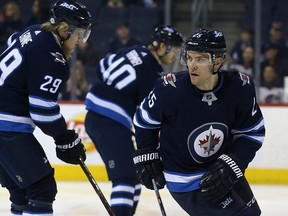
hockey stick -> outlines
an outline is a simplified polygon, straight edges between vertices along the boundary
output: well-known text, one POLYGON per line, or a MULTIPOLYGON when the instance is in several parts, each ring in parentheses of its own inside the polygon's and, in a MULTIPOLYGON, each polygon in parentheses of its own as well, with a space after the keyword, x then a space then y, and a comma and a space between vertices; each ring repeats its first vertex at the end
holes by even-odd
POLYGON ((162 200, 158 189, 156 183, 154 179, 152 179, 152 182, 153 186, 156 196, 158 202, 162 215, 162 216, 166 216, 166 214, 162 200))
POLYGON ((111 207, 107 201, 105 197, 99 187, 92 175, 85 164, 82 158, 82 157, 79 158, 80 164, 80 165, 82 169, 87 177, 89 181, 93 187, 95 191, 99 197, 109 214, 110 216, 114 216, 114 214, 111 208, 111 207))

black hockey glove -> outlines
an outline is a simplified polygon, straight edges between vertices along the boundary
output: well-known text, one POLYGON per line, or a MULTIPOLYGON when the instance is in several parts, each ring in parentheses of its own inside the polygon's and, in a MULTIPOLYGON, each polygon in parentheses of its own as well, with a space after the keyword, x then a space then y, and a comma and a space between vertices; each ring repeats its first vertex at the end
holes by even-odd
POLYGON ((231 155, 222 154, 208 169, 208 171, 201 177, 200 185, 202 189, 201 191, 204 195, 207 200, 212 203, 215 203, 224 197, 232 188, 235 183, 239 181, 239 179, 243 177, 243 170, 240 166, 241 162, 231 155))
POLYGON ((136 167, 136 169, 137 177, 141 184, 145 186, 147 188, 153 190, 154 188, 153 189, 152 179, 154 179, 156 183, 158 189, 163 189, 166 183, 163 172, 164 168, 162 162, 161 162, 159 153, 160 152, 142 149, 133 153, 133 160, 136 167))
POLYGON ((54 137, 55 142, 56 146, 56 154, 58 158, 67 163, 74 164, 80 164, 79 159, 81 156, 84 161, 86 160, 85 148, 77 134, 74 130, 67 130, 67 134, 63 135, 65 136, 54 137))

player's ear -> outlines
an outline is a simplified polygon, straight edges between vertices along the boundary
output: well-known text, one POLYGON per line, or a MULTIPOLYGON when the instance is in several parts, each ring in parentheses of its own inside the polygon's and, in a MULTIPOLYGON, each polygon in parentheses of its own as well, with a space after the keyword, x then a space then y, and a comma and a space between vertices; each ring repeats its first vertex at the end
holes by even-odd
POLYGON ((59 24, 58 31, 59 35, 63 38, 66 38, 68 35, 68 28, 69 28, 68 24, 62 22, 62 23, 59 24))
POLYGON ((223 63, 223 58, 221 57, 217 57, 215 60, 215 62, 214 67, 216 71, 218 71, 222 65, 223 63))
POLYGON ((157 48, 157 52, 159 56, 161 56, 165 55, 166 51, 166 44, 162 42, 160 42, 158 47, 157 48))

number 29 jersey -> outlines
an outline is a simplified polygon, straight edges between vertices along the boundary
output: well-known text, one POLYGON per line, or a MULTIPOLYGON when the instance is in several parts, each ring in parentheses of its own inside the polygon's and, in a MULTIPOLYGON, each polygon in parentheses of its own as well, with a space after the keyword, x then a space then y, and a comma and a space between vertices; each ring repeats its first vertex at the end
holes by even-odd
POLYGON ((90 110, 114 120, 131 129, 132 125, 132 118, 137 106, 148 94, 152 90, 154 83, 163 71, 162 66, 157 61, 149 49, 141 45, 137 45, 120 51, 118 54, 113 54, 100 60, 97 71, 99 78, 93 85, 91 89, 87 94, 85 102, 87 110, 90 110))
POLYGON ((12 131, 17 132, 32 133, 37 125, 44 133, 53 137, 63 134, 67 130, 65 121, 63 117, 60 113, 60 109, 57 100, 61 86, 69 77, 69 66, 64 54, 54 35, 41 29, 39 24, 28 27, 21 32, 11 35, 0 56, 0 131, 12 131))

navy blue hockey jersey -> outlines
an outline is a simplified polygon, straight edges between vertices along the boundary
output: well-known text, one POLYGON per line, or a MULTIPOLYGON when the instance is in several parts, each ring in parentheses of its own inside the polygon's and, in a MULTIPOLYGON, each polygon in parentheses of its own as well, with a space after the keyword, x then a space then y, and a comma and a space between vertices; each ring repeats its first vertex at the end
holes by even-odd
POLYGON ((27 28, 21 32, 13 34, 8 40, 7 44, 0 56, 0 131, 13 131, 18 132, 33 133, 36 125, 45 133, 53 137, 66 133, 66 124, 64 119, 60 113, 60 109, 57 100, 61 85, 69 78, 69 65, 60 46, 57 42, 53 34, 40 29, 40 25, 35 25, 27 28))
POLYGON ((149 49, 143 46, 137 45, 121 51, 117 54, 113 54, 100 60, 98 71, 99 80, 94 83, 91 89, 87 94, 85 102, 87 110, 91 110, 114 120, 122 124, 131 130, 132 124, 132 119, 137 106, 148 94, 152 89, 155 82, 163 71, 162 66, 157 61, 149 49))
POLYGON ((265 130, 263 117, 260 109, 256 101, 254 85, 252 80, 247 76, 237 72, 220 72, 218 85, 213 91, 207 92, 203 92, 192 85, 187 71, 183 71, 175 74, 168 75, 156 82, 154 89, 143 101, 136 112, 133 121, 136 131, 136 140, 138 148, 145 148, 156 149, 159 143, 158 134, 160 130, 160 146, 159 150, 161 155, 165 170, 164 171, 168 189, 175 192, 181 192, 194 190, 199 188, 200 179, 203 174, 211 163, 223 153, 233 153, 247 167, 254 157, 256 152, 261 146, 264 139, 265 130))

